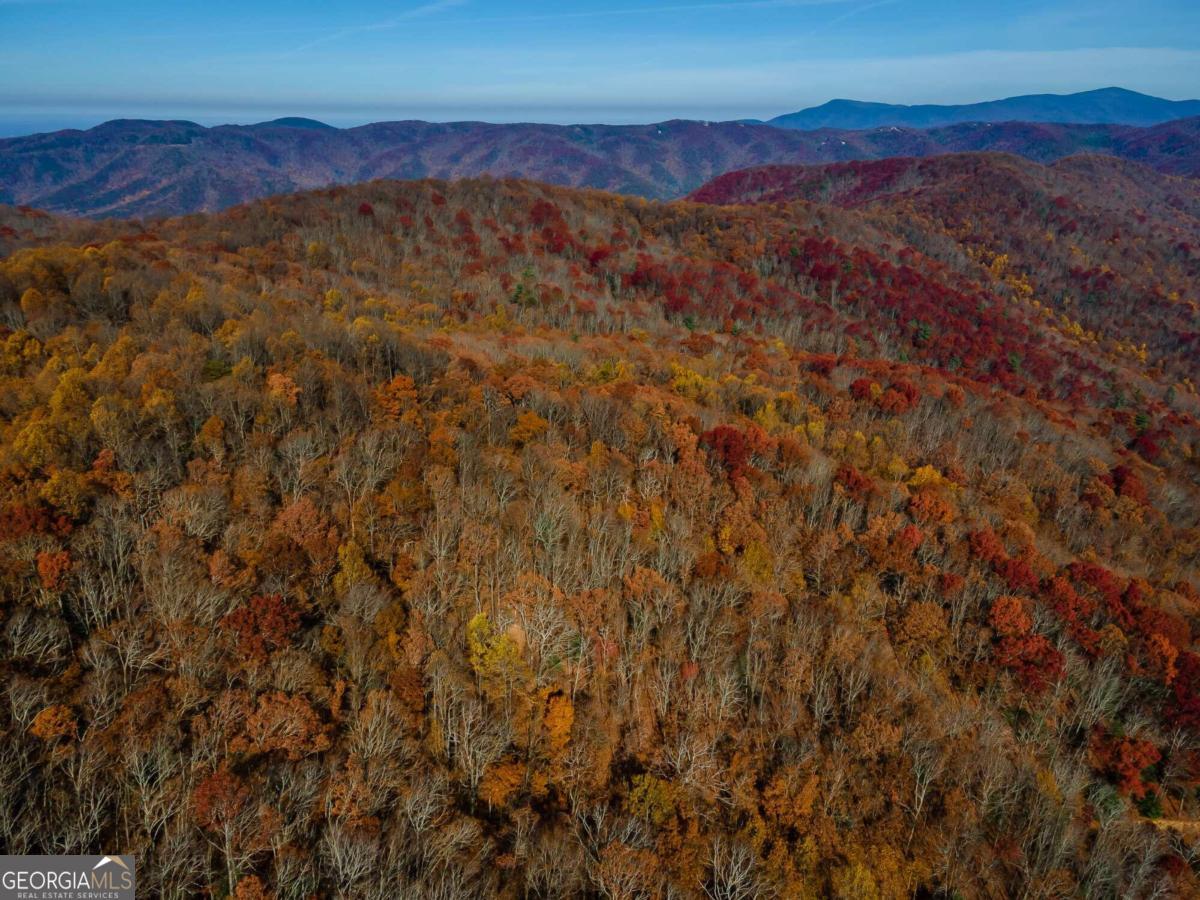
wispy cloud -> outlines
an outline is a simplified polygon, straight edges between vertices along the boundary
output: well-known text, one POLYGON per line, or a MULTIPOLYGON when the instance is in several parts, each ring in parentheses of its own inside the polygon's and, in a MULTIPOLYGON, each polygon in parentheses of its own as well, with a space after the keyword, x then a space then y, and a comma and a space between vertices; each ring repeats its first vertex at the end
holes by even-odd
MULTIPOLYGON (((462 24, 527 23, 595 19, 616 19, 658 14, 764 10, 807 7, 837 6, 853 2, 853 0, 739 0, 700 0, 700 2, 684 2, 562 12, 477 16, 462 20, 462 24)), ((466 6, 469 0, 435 0, 382 21, 341 28, 299 46, 285 54, 289 56, 360 34, 390 30, 398 28, 411 21, 466 6)), ((896 0, 881 0, 847 14, 840 19, 877 6, 900 1, 896 0)))
POLYGON ((823 28, 830 28, 847 20, 861 14, 878 8, 895 4, 901 2, 901 0, 875 0, 875 2, 869 2, 849 10, 837 16, 825 24, 823 28))
POLYGON ((536 14, 521 14, 473 18, 471 23, 510 22, 535 22, 578 19, 618 18, 631 18, 636 16, 679 12, 742 11, 842 5, 854 0, 740 0, 709 0, 709 2, 688 2, 631 7, 536 14))
POLYGON ((388 30, 396 28, 412 20, 429 17, 466 5, 469 0, 434 0, 401 12, 382 21, 341 28, 294 48, 290 53, 294 55, 325 44, 335 42, 359 34, 388 30))

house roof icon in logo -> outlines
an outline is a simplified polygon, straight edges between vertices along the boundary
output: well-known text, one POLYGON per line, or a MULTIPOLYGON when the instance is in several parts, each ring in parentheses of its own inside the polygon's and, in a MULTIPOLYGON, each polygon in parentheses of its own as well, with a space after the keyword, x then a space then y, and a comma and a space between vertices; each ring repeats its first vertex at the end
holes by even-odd
POLYGON ((118 856, 106 856, 101 856, 101 858, 97 864, 93 866, 93 871, 100 868, 109 863, 113 863, 127 870, 130 867, 118 856))

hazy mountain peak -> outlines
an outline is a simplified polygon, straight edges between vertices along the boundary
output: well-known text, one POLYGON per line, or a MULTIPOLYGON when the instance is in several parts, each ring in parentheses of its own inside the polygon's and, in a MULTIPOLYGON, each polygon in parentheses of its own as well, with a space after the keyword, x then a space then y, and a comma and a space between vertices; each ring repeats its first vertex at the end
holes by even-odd
POLYGON ((1118 87, 1108 87, 1074 94, 1035 94, 962 105, 911 105, 882 103, 839 98, 820 105, 770 119, 768 125, 803 130, 826 128, 860 129, 892 125, 925 128, 970 122, 992 122, 1018 121, 1087 124, 1100 123, 1147 126, 1200 114, 1200 100, 1171 101, 1118 87))
POLYGON ((318 120, 302 117, 282 117, 276 119, 260 123, 255 127, 285 127, 318 130, 339 130, 332 126, 318 120))

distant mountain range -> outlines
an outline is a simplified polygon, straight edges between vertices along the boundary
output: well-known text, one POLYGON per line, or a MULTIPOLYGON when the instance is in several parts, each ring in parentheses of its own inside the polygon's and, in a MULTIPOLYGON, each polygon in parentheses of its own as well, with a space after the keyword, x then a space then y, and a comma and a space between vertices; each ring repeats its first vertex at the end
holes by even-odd
POLYGON ((71 130, 0 140, 0 203, 31 205, 54 212, 90 216, 162 216, 221 209, 267 195, 382 178, 522 177, 560 185, 596 188, 660 199, 680 197, 724 172, 770 163, 819 163, 900 156, 923 157, 963 151, 1004 151, 1046 163, 1083 151, 1131 159, 1169 174, 1200 176, 1200 116, 1147 128, 1120 125, 1004 124, 958 124, 929 130, 890 126, 871 129, 802 131, 734 122, 675 121, 633 126, 391 122, 340 130, 309 119, 284 119, 255 125, 206 127, 184 121, 116 120, 85 131, 71 130))
POLYGON ((968 122, 1047 122, 1071 124, 1118 124, 1146 126, 1200 115, 1200 100, 1171 101, 1120 88, 1113 87, 1066 95, 1044 94, 1019 96, 999 100, 961 105, 898 105, 839 99, 769 120, 767 124, 796 130, 837 129, 865 129, 886 126, 929 128, 968 122))

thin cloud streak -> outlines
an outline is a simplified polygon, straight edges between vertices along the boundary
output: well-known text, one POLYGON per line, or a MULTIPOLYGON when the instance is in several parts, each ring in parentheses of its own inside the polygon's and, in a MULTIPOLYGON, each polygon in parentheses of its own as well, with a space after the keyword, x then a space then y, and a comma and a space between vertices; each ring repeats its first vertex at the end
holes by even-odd
MULTIPOLYGON (((833 6, 845 5, 853 0, 747 0, 743 2, 724 2, 713 0, 713 2, 683 3, 641 7, 625 7, 617 9, 505 16, 478 16, 460 20, 461 24, 527 23, 595 19, 629 18, 644 15, 688 12, 757 10, 833 6)), ((426 5, 381 22, 346 27, 334 33, 304 44, 283 55, 289 56, 358 34, 390 30, 401 26, 414 19, 465 6, 469 0, 444 0, 426 5)), ((899 0, 882 0, 859 11, 894 2, 899 0)))
POLYGON ((876 0, 876 2, 871 2, 848 11, 836 17, 817 29, 810 33, 810 35, 818 33, 864 13, 881 7, 893 5, 903 0, 876 0))
POLYGON ((777 9, 793 9, 844 5, 853 0, 748 0, 744 2, 720 2, 701 2, 603 10, 589 10, 574 12, 476 17, 464 20, 462 24, 530 23, 593 19, 608 19, 631 18, 642 15, 683 12, 717 12, 777 9))
POLYGON ((329 43, 335 42, 357 34, 388 30, 393 29, 415 19, 423 18, 464 6, 469 0, 436 0, 411 9, 383 21, 356 26, 347 27, 299 46, 286 55, 293 55, 329 43))
POLYGON ((523 22, 594 18, 610 18, 631 17, 639 15, 678 12, 727 11, 832 6, 847 4, 853 0, 747 0, 743 2, 720 2, 685 3, 653 6, 572 12, 489 17, 472 19, 471 22, 523 22))

